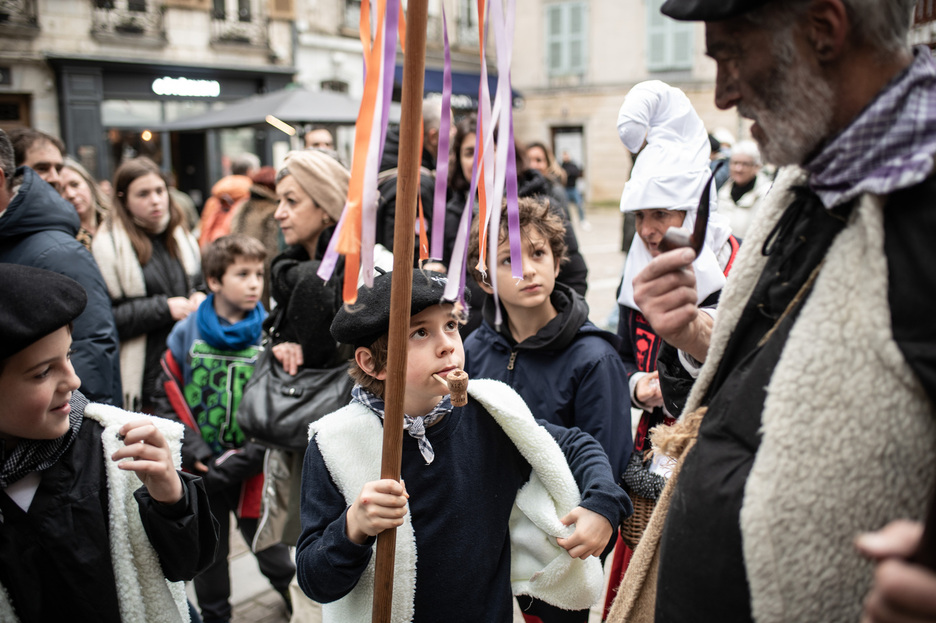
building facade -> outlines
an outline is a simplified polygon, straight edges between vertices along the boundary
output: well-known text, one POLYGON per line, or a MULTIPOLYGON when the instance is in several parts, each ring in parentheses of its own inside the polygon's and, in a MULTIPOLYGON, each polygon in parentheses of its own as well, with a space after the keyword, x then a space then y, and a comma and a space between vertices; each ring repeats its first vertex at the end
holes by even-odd
MULTIPOLYGON (((70 152, 99 177, 108 177, 123 157, 146 154, 176 173, 180 188, 204 193, 224 171, 225 157, 252 150, 272 165, 271 141, 287 138, 276 130, 259 127, 200 132, 164 132, 160 126, 190 115, 203 114, 250 95, 269 92, 297 82, 313 90, 334 90, 359 99, 363 89, 363 63, 358 31, 361 0, 1 0, 0 5, 0 127, 31 126, 62 137, 70 152)), ((517 0, 512 75, 515 91, 515 133, 519 142, 542 141, 583 165, 586 197, 595 202, 617 201, 632 162, 616 135, 616 114, 628 89, 642 80, 659 79, 684 89, 710 129, 725 128, 738 137, 747 130, 736 113, 716 110, 713 101, 715 64, 704 56, 703 26, 672 21, 658 13, 663 0, 517 0)), ((453 102, 457 115, 475 109, 480 65, 477 0, 444 0, 444 10, 456 86, 453 102)), ((425 92, 441 92, 443 58, 443 0, 429 0, 425 92)), ((341 152, 351 153, 353 126, 332 127, 341 152)), ((490 35, 486 51, 488 73, 496 74, 494 46, 490 35)), ((398 73, 404 60, 398 55, 398 73)))
POLYGON ((293 0, 3 0, 0 4, 0 127, 30 126, 61 137, 70 153, 99 178, 109 177, 122 158, 145 154, 176 173, 181 188, 204 192, 211 179, 219 177, 225 148, 263 152, 263 136, 237 134, 179 134, 160 131, 162 124, 185 116, 206 112, 247 96, 281 88, 291 82, 295 73, 292 40, 293 0))
POLYGON ((704 26, 700 23, 680 23, 659 13, 662 0, 517 0, 517 21, 512 73, 515 88, 523 94, 524 108, 514 113, 518 142, 540 141, 552 146, 558 158, 564 150, 585 169, 584 188, 588 202, 618 202, 631 166, 631 158, 619 139, 616 127, 618 111, 628 91, 639 82, 656 78, 684 90, 710 131, 720 128, 739 138, 747 133, 747 124, 733 111, 719 111, 714 104, 715 63, 704 55, 704 26))
MULTIPOLYGON (((359 19, 362 0, 299 0, 296 6, 296 49, 297 81, 311 88, 339 90, 360 98, 363 90, 362 48, 359 38, 359 19)), ((445 0, 445 18, 450 46, 452 71, 457 76, 478 77, 480 65, 477 0, 445 0)), ((442 91, 436 73, 441 72, 444 63, 443 28, 443 0, 428 0, 427 40, 426 59, 428 92, 442 91)), ((467 109, 469 103, 456 97, 454 107, 467 109)), ((487 67, 493 72, 497 72, 490 58, 487 67)), ((402 54, 398 54, 397 65, 402 65, 402 54)), ((486 48, 493 55, 493 45, 486 48)))

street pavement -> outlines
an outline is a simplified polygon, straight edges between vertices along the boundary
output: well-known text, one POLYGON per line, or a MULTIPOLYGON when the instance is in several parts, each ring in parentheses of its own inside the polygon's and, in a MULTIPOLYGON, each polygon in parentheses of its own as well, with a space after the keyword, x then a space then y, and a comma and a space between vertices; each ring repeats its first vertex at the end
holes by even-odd
MULTIPOLYGON (((588 226, 574 223, 580 248, 589 269, 589 285, 586 299, 590 308, 590 318, 597 326, 614 331, 616 327, 616 292, 622 272, 625 254, 621 252, 622 216, 616 206, 589 207, 587 211, 588 226)), ((283 599, 261 574, 255 560, 237 530, 232 527, 231 534, 230 566, 232 586, 233 623, 289 623, 283 599)), ((317 613, 312 613, 293 623, 320 623, 320 618, 317 613)), ((596 607, 591 613, 590 623, 600 622, 600 613, 596 607)), ((518 610, 515 614, 515 623, 523 623, 518 610)), ((189 597, 196 604, 193 590, 189 584, 189 597)))

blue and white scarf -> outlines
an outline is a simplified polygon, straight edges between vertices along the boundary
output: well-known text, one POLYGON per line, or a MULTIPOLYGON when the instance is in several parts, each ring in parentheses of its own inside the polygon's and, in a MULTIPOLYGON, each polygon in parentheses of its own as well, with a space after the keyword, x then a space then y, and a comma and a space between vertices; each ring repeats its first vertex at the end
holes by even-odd
POLYGON ((922 182, 933 173, 936 150, 936 64, 928 48, 921 46, 914 49, 914 58, 910 66, 892 81, 843 132, 838 135, 810 162, 804 165, 810 175, 809 184, 828 209, 843 204, 864 193, 886 195, 922 182))
MULTIPOLYGON (((412 416, 404 414, 404 429, 412 437, 416 439, 421 454, 425 460, 427 465, 432 463, 434 459, 434 451, 426 436, 426 429, 444 416, 450 413, 453 409, 449 395, 446 395, 430 412, 423 416, 412 416)), ((352 402, 357 402, 367 407, 383 420, 385 415, 385 404, 383 400, 357 384, 352 390, 352 402)))

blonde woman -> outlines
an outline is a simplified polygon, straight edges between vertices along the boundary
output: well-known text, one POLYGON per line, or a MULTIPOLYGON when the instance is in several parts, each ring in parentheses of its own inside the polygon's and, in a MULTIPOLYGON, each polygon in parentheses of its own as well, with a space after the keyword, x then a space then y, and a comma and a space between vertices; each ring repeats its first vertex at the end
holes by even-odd
POLYGON ((110 207, 110 198, 105 194, 86 169, 79 162, 67 157, 60 175, 60 188, 61 196, 72 204, 80 219, 80 228, 76 237, 90 252, 93 238, 99 227, 104 220, 110 207))

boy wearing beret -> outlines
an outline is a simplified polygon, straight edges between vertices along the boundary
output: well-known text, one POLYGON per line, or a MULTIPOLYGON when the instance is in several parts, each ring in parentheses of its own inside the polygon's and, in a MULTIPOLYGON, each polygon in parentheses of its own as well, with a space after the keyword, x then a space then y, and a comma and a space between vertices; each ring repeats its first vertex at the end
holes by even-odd
POLYGON ((76 390, 81 384, 70 362, 71 323, 85 308, 87 297, 79 283, 52 271, 0 263, 0 389, 0 526, 0 621, 188 621, 189 613, 183 584, 211 562, 217 543, 217 531, 200 478, 178 472, 182 425, 93 403, 76 390))
POLYGON ((602 448, 587 434, 534 420, 521 398, 507 386, 492 380, 471 380, 468 385, 469 403, 464 407, 452 407, 443 378, 463 365, 464 355, 453 304, 443 301, 445 275, 418 270, 414 271, 404 406, 405 424, 400 482, 379 478, 387 355, 391 273, 375 277, 373 289, 360 288, 355 309, 341 308, 331 327, 335 340, 356 346, 350 372, 357 382, 351 404, 313 424, 303 469, 301 510, 302 532, 296 552, 298 582, 308 596, 323 603, 323 621, 370 621, 374 575, 373 547, 377 533, 397 527, 393 593, 393 621, 503 621, 512 619, 513 594, 530 594, 570 611, 590 607, 601 594, 602 572, 597 556, 605 550, 620 519, 630 510, 630 502, 616 483, 602 448))

